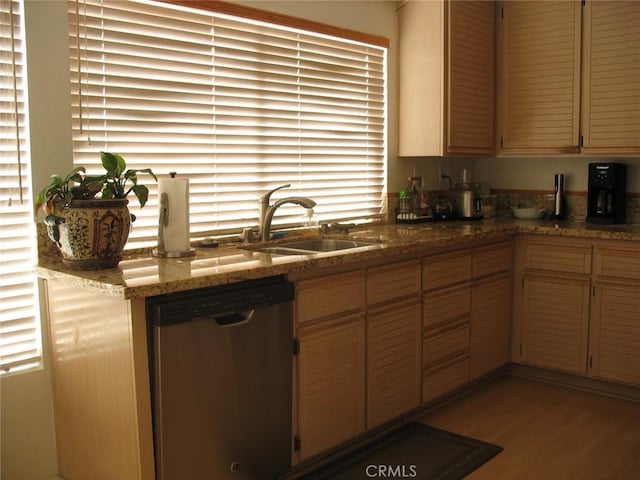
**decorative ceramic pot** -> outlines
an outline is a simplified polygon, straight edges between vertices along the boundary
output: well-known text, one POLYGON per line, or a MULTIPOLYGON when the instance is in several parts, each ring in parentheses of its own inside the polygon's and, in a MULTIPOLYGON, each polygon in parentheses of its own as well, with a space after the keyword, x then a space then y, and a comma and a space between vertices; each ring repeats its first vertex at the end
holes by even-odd
POLYGON ((127 241, 133 219, 128 209, 128 199, 91 199, 89 200, 74 200, 65 208, 62 216, 52 215, 47 216, 45 220, 49 236, 57 245, 61 251, 63 263, 71 269, 82 270, 92 270, 116 267, 122 258, 122 252, 127 241))

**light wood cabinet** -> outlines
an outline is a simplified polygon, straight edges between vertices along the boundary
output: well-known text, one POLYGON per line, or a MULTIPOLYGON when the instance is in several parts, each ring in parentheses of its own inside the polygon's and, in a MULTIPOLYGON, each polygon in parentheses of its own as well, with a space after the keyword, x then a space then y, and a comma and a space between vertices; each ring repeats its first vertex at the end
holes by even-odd
POLYGON ((400 302, 396 302, 367 312, 367 428, 373 428, 406 413, 420 405, 421 349, 421 305, 418 297, 400 302))
POLYGON ((473 283, 471 291, 471 301, 472 307, 471 320, 470 353, 471 360, 470 369, 470 380, 476 379, 508 363, 509 359, 510 329, 511 317, 510 313, 511 301, 511 287, 512 279, 508 269, 507 272, 473 283))
POLYGON ((62 477, 72 479, 112 479, 153 480, 155 476, 147 338, 144 299, 120 300, 86 290, 68 286, 56 281, 47 281, 53 386, 57 457, 59 472, 62 477), (109 312, 108 319, 103 315, 88 312, 109 312))
POLYGON ((515 354, 515 359, 527 364, 586 375, 587 368, 592 249, 589 243, 567 238, 524 236, 520 245, 515 307, 516 331, 521 338, 514 338, 514 343, 519 349, 515 354))
POLYGON ((421 345, 421 312, 420 293, 422 272, 420 260, 407 260, 297 281, 295 333, 299 346, 299 351, 294 362, 295 380, 294 445, 298 450, 294 454, 294 462, 302 461, 338 446, 366 431, 388 422, 420 405, 421 345))
POLYGON ((363 314, 358 314, 299 329, 297 335, 300 346, 297 362, 298 375, 297 382, 298 403, 297 404, 300 460, 304 460, 354 437, 365 431, 365 320, 363 314))
POLYGON ((584 13, 582 83, 582 122, 583 152, 591 154, 627 154, 640 152, 640 88, 636 79, 640 78, 640 34, 638 28, 640 24, 640 3, 635 0, 623 1, 589 0, 583 7, 584 13))
POLYGON ((593 376, 609 380, 640 385, 640 294, 640 282, 620 284, 602 281, 595 284, 595 294, 592 306, 591 339, 591 353, 590 372, 593 376))
POLYGON ((394 300, 412 296, 416 297, 421 288, 421 270, 419 261, 414 260, 404 262, 400 262, 369 268, 366 275, 366 303, 368 307, 394 300))
POLYGON ((579 152, 580 64, 581 6, 579 0, 560 0, 551 2, 531 1, 501 2, 500 37, 500 83, 499 148, 501 154, 574 153, 579 152))
POLYGON ((475 380, 505 365, 509 360, 510 348, 511 302, 513 254, 512 239, 492 245, 477 247, 472 250, 471 322, 470 343, 470 380, 475 380))
POLYGON ((421 265, 417 259, 368 268, 366 273, 367 333, 367 367, 366 382, 367 428, 371 429, 405 413, 420 405, 421 329, 421 305, 419 296, 421 285, 421 265))
POLYGON ((532 275, 526 274, 524 279, 522 360, 526 363, 575 373, 586 374, 589 318, 589 305, 590 283, 588 278, 575 278, 558 276, 532 275))
POLYGON ((493 243, 425 258, 423 265, 423 402, 429 401, 451 392, 471 381, 478 379, 507 364, 509 360, 511 337, 511 292, 513 257, 512 238, 493 243))
POLYGON ((584 375, 615 382, 640 385, 640 269, 640 249, 631 242, 548 237, 528 235, 519 238, 516 268, 523 283, 516 288, 514 310, 515 314, 513 342, 520 347, 512 350, 513 361, 584 375))
POLYGON ((305 280, 299 283, 296 291, 295 313, 296 323, 300 324, 364 308, 365 302, 364 277, 362 271, 355 271, 305 280))
POLYGON ((590 354, 590 374, 596 377, 640 386, 640 248, 619 243, 599 243, 594 246, 594 294, 591 309, 590 354))
POLYGON ((450 154, 469 154, 484 155, 493 153, 494 147, 495 6, 493 1, 418 1, 403 2, 399 12, 400 103, 399 133, 399 156, 444 156, 450 154))
POLYGON ((634 80, 640 73, 640 37, 636 31, 640 19, 640 4, 634 1, 578 0, 558 0, 551 2, 529 1, 501 1, 498 27, 499 51, 497 141, 499 145, 498 153, 504 155, 561 154, 637 154, 640 150, 640 90, 634 80))
POLYGON ((470 248, 424 258, 423 265, 423 353, 422 402, 428 402, 444 396, 465 385, 469 380, 469 359, 471 296, 471 272, 472 258, 470 248))
POLYGON ((295 383, 294 402, 294 461, 302 461, 365 432, 365 282, 364 269, 298 281, 296 288, 294 334, 300 347, 294 361, 295 383))

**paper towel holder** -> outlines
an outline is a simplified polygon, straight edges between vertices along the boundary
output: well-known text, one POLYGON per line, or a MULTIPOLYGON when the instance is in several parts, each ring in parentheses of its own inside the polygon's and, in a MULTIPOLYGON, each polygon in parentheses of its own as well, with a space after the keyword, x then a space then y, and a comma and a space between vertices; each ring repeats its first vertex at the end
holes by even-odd
MULTIPOLYGON (((195 255, 195 248, 191 247, 185 250, 173 251, 167 251, 165 247, 164 234, 164 228, 168 225, 169 217, 169 205, 167 193, 162 193, 160 197, 159 219, 158 226, 158 247, 152 250, 152 256, 166 258, 175 258, 186 257, 195 255)), ((171 178, 175 178, 177 172, 170 172, 171 178)))

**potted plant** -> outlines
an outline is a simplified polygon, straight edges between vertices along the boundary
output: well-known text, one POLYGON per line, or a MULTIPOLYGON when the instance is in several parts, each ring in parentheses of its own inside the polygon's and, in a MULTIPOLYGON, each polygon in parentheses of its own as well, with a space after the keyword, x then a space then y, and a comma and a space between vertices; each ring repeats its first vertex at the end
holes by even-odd
POLYGON ((76 167, 65 177, 51 175, 51 182, 36 196, 36 208, 42 207, 47 215, 45 219, 49 236, 57 245, 61 251, 63 263, 72 269, 89 270, 115 267, 122 258, 122 253, 135 217, 129 213, 127 196, 131 193, 135 195, 142 208, 147 203, 149 191, 145 185, 138 183, 139 173, 150 174, 157 182, 157 178, 151 169, 128 169, 124 158, 117 154, 101 151, 101 160, 105 171, 104 175, 88 176, 84 167, 76 167))

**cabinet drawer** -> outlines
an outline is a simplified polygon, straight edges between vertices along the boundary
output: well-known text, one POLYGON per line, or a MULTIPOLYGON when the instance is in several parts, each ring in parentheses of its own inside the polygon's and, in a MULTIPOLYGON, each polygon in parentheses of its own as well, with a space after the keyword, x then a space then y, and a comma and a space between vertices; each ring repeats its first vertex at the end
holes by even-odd
POLYGON ((422 387, 422 399, 423 403, 444 395, 468 383, 469 377, 469 357, 466 355, 453 360, 441 368, 426 371, 423 376, 422 387))
POLYGON ((424 308, 423 309, 423 327, 431 327, 442 323, 469 315, 471 306, 471 291, 469 285, 465 284, 440 291, 426 294, 423 297, 424 308))
POLYGON ((296 322, 301 323, 349 311, 353 311, 364 307, 364 271, 356 271, 300 281, 297 285, 296 316, 296 322))
POLYGON ((371 268, 368 272, 366 292, 367 304, 370 305, 405 296, 418 293, 421 288, 421 274, 420 263, 416 261, 405 262, 371 268))
POLYGON ((548 242, 539 242, 531 241, 527 243, 525 258, 525 268, 571 273, 586 274, 591 274, 591 246, 572 246, 560 243, 548 242))
POLYGON ((640 249, 628 249, 604 247, 596 246, 594 253, 594 273, 597 275, 630 279, 640 279, 640 249))
POLYGON ((422 274, 422 290, 428 291, 467 281, 471 278, 471 253, 469 249, 457 252, 431 257, 424 259, 422 274))
POLYGON ((470 343, 470 323, 464 323, 426 337, 423 341, 423 365, 427 366, 457 354, 468 352, 470 343))
POLYGON ((513 252, 511 242, 505 242, 498 245, 494 245, 485 247, 481 247, 474 249, 472 259, 472 274, 473 278, 477 278, 490 275, 501 272, 510 271, 513 261, 513 252))

